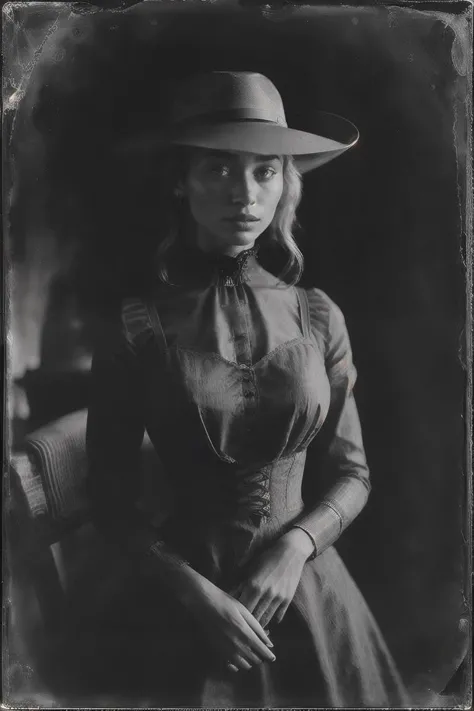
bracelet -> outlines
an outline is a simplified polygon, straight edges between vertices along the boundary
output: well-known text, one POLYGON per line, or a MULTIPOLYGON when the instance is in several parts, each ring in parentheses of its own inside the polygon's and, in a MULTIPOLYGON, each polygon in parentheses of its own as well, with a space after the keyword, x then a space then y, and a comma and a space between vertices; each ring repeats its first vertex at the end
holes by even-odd
POLYGON ((331 502, 327 500, 323 500, 322 502, 321 500, 321 505, 323 505, 330 509, 337 517, 339 522, 339 535, 341 534, 344 528, 344 522, 340 512, 338 510, 331 502))
POLYGON ((312 533, 304 527, 300 525, 296 524, 291 527, 293 528, 297 528, 301 530, 306 533, 313 543, 314 549, 313 553, 309 556, 307 560, 310 561, 314 560, 318 554, 318 550, 317 548, 315 539, 312 533))

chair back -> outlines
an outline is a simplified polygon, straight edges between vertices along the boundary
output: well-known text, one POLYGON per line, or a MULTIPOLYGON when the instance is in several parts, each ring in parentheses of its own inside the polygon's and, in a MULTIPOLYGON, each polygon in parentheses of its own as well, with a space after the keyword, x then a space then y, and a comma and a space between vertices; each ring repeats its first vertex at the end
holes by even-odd
MULTIPOLYGON (((76 605, 84 607, 95 604, 101 588, 105 599, 107 590, 119 585, 126 568, 123 556, 109 545, 96 530, 91 521, 89 504, 86 494, 87 461, 86 440, 87 410, 83 409, 63 417, 34 431, 26 437, 21 450, 11 456, 12 491, 16 491, 22 502, 21 522, 16 528, 21 531, 21 567, 26 572, 35 589, 43 621, 50 630, 61 628, 64 610, 76 605)), ((149 439, 146 435, 142 447, 142 471, 136 474, 143 477, 143 499, 149 512, 151 507, 157 521, 163 520, 170 505, 168 491, 164 483, 163 470, 149 439)))
MULTIPOLYGON (((15 453, 12 458, 12 466, 18 477, 32 518, 50 544, 57 542, 67 533, 90 520, 90 508, 86 492, 87 463, 86 442, 87 410, 83 409, 63 417, 27 435, 21 451, 15 453)), ((146 501, 146 509, 152 506, 157 519, 163 518, 170 506, 169 491, 166 485, 161 464, 147 435, 145 435, 141 458, 142 470, 136 474, 142 477, 143 485, 142 501, 146 501)))
POLYGON ((87 410, 80 410, 38 429, 26 437, 22 450, 13 455, 12 466, 19 477, 31 517, 51 544, 62 538, 63 534, 85 522, 89 516, 89 508, 85 492, 85 483, 87 472, 87 463, 85 441, 87 410))

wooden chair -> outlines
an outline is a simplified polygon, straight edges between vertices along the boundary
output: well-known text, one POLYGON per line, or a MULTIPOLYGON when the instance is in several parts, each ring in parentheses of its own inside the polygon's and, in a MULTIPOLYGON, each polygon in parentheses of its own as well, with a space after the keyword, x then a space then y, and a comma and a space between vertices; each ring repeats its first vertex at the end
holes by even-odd
MULTIPOLYGON (((10 656, 7 666, 9 671, 6 693, 10 704, 26 697, 33 703, 40 705, 44 694, 53 694, 55 699, 71 700, 71 693, 81 695, 80 684, 75 677, 77 662, 74 634, 94 618, 112 591, 119 588, 128 571, 127 564, 123 557, 103 540, 92 524, 85 489, 87 466, 85 443, 87 411, 82 410, 61 418, 33 432, 26 437, 21 449, 13 454, 10 461, 10 475, 7 490, 7 515, 6 519, 8 599, 7 631, 10 656)), ((163 517, 170 504, 166 486, 149 488, 161 466, 147 437, 142 446, 143 480, 147 502, 160 500, 155 509, 158 517, 163 517)))

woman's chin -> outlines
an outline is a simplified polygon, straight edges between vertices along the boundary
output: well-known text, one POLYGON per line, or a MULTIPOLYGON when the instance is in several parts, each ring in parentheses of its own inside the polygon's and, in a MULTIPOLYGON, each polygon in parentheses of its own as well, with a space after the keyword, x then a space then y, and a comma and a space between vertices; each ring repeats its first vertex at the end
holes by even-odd
POLYGON ((205 248, 212 249, 223 250, 231 253, 234 249, 251 248, 261 233, 261 230, 251 229, 241 229, 233 228, 229 229, 209 232, 207 238, 203 234, 198 240, 198 244, 205 248))
POLYGON ((256 240, 255 236, 248 235, 241 234, 243 235, 236 235, 235 239, 233 241, 232 239, 232 244, 236 245, 237 246, 249 246, 254 244, 256 240))
POLYGON ((260 233, 260 232, 252 230, 240 230, 236 229, 231 231, 233 232, 226 234, 225 241, 229 246, 233 245, 238 246, 250 246, 254 244, 260 233))

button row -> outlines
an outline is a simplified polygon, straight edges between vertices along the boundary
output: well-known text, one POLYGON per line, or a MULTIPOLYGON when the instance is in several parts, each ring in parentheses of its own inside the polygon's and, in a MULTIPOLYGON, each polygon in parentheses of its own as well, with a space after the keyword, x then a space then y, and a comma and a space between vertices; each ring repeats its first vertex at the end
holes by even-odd
POLYGON ((247 388, 243 392, 243 396, 247 399, 251 399, 255 398, 256 394, 253 388, 253 374, 249 366, 245 364, 240 364, 239 367, 243 371, 242 376, 243 383, 247 384, 247 388))

